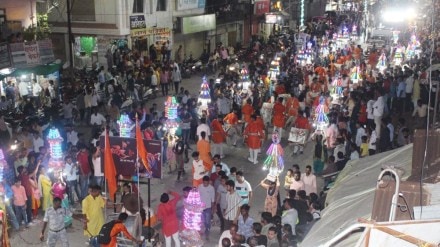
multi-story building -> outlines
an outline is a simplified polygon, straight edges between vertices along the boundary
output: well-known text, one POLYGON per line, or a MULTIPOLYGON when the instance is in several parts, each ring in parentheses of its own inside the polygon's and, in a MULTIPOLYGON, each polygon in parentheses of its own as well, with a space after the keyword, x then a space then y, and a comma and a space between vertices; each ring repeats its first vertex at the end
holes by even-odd
POLYGON ((20 32, 25 28, 36 24, 36 1, 28 1, 6 0, 0 0, 0 32, 5 40, 10 34, 20 32))

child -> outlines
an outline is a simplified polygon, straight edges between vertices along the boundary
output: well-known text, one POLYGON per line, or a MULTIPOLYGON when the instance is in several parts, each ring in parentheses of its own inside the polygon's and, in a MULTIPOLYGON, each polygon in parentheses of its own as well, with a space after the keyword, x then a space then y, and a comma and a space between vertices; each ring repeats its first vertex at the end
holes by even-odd
POLYGON ((369 146, 368 141, 368 137, 366 136, 362 136, 362 143, 360 147, 360 149, 361 157, 365 157, 369 155, 368 146, 369 146))
POLYGON ((15 181, 15 183, 13 187, 12 185, 13 197, 13 203, 16 215, 19 225, 23 224, 21 223, 23 219, 25 223, 25 227, 28 228, 28 221, 26 213, 26 204, 27 196, 25 190, 25 188, 21 185, 21 181, 18 177, 15 181))

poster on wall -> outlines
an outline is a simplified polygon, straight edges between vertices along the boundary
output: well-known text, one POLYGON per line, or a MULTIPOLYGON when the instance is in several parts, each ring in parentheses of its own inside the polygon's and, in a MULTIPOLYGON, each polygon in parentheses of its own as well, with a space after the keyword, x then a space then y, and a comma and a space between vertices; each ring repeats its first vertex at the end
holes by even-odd
POLYGON ((153 41, 154 43, 158 42, 161 44, 169 40, 171 41, 171 29, 169 28, 149 28, 151 29, 147 29, 147 34, 152 35, 154 36, 153 41))
POLYGON ((145 36, 146 34, 146 27, 145 16, 143 15, 133 15, 135 16, 130 16, 130 24, 131 36, 134 37, 145 36))
MULTIPOLYGON (((110 146, 116 169, 117 175, 129 176, 133 176, 137 175, 137 171, 136 167, 137 157, 136 140, 135 138, 115 137, 109 137, 110 146)), ((157 140, 144 140, 144 144, 146 148, 147 152, 147 159, 151 168, 151 174, 150 178, 162 178, 162 142, 157 140)), ((100 147, 103 154, 105 146, 105 137, 101 135, 100 140, 100 147)), ((140 167, 139 171, 146 174, 144 167, 140 167)), ((104 168, 104 159, 101 159, 101 164, 104 168)))
POLYGON ((42 40, 38 41, 38 47, 40 59, 40 63, 42 64, 46 64, 54 61, 55 59, 52 45, 52 41, 48 39, 44 40, 42 40))
POLYGON ((24 43, 12 43, 8 46, 10 47, 11 59, 14 67, 17 68, 22 68, 27 67, 26 54, 24 48, 24 43))
POLYGON ((270 8, 270 1, 268 0, 258 0, 255 2, 254 13, 256 15, 262 15, 269 12, 270 8))
POLYGON ((26 56, 26 61, 27 65, 35 65, 40 63, 40 56, 37 42, 28 42, 24 44, 24 49, 26 56))
POLYGON ((11 61, 8 44, 6 43, 0 43, 0 69, 11 67, 11 61))

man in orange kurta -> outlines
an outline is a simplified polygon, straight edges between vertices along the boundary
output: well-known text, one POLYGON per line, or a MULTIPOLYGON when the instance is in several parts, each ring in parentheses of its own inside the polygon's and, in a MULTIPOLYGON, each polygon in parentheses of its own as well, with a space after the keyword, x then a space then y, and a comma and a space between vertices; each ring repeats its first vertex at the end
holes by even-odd
POLYGON ((225 142, 226 138, 226 133, 223 128, 221 121, 222 117, 219 115, 218 117, 211 122, 211 127, 212 143, 212 147, 214 155, 218 153, 222 159, 224 157, 223 150, 223 142, 225 142))
POLYGON ((236 113, 236 112, 235 108, 231 113, 227 114, 223 120, 227 125, 228 129, 227 131, 227 135, 230 137, 234 147, 236 145, 238 138, 239 132, 240 134, 238 127, 238 117, 236 113))
POLYGON ((251 121, 251 116, 254 112, 254 110, 252 106, 252 102, 251 99, 247 99, 246 104, 242 106, 241 112, 242 110, 242 116, 243 120, 245 123, 245 125, 249 124, 251 121))
POLYGON ((252 115, 252 119, 251 123, 248 124, 245 129, 243 135, 245 137, 247 145, 248 145, 250 155, 251 156, 247 159, 254 164, 258 163, 257 159, 259 150, 260 150, 261 146, 261 138, 262 140, 264 134, 260 124, 256 122, 256 115, 252 115))
POLYGON ((199 152, 199 156, 201 160, 203 160, 204 163, 208 165, 207 170, 210 171, 211 171, 213 162, 212 159, 211 151, 211 147, 209 142, 206 138, 206 132, 204 131, 202 131, 200 135, 201 135, 201 139, 197 142, 197 151, 199 152))
POLYGON ((282 96, 281 98, 280 96, 277 101, 274 105, 273 110, 273 119, 274 131, 278 131, 280 138, 282 138, 282 131, 285 125, 285 117, 286 107, 282 104, 283 100, 282 96))
POLYGON ((287 117, 286 126, 288 126, 293 122, 294 122, 296 117, 298 113, 299 106, 299 102, 297 98, 295 97, 293 93, 292 93, 290 98, 287 99, 286 104, 286 113, 287 117))
POLYGON ((141 242, 142 241, 138 240, 131 235, 128 231, 124 223, 128 217, 129 216, 125 213, 121 213, 115 221, 115 224, 110 232, 110 242, 107 244, 103 244, 100 246, 105 247, 112 247, 117 246, 117 236, 121 233, 128 239, 129 239, 140 244, 141 242))

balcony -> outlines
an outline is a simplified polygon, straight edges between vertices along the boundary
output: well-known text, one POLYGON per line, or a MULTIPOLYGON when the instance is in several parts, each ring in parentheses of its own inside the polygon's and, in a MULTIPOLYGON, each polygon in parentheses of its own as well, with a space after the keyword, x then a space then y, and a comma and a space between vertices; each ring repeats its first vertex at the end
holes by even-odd
POLYGON ((216 14, 216 19, 217 25, 225 24, 225 23, 244 20, 245 19, 249 17, 249 4, 245 3, 224 3, 220 4, 218 1, 217 3, 210 6, 206 6, 206 13, 209 14, 216 14))

